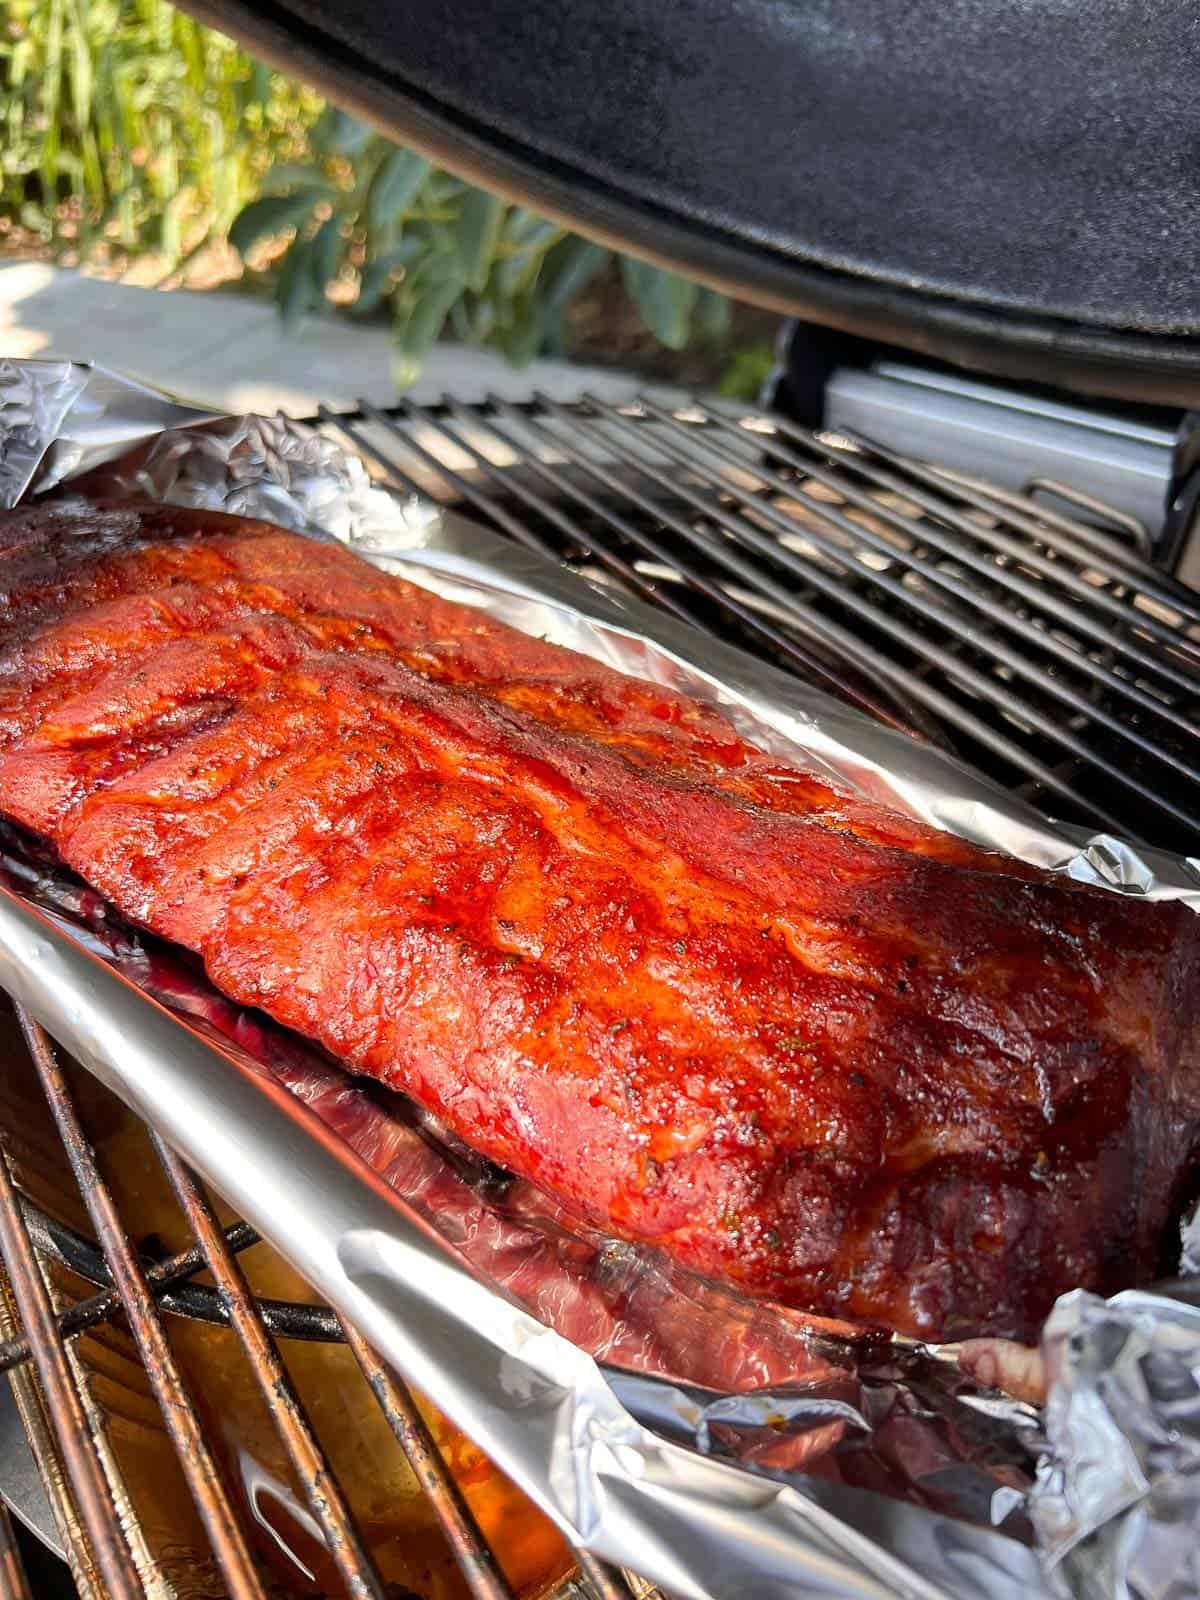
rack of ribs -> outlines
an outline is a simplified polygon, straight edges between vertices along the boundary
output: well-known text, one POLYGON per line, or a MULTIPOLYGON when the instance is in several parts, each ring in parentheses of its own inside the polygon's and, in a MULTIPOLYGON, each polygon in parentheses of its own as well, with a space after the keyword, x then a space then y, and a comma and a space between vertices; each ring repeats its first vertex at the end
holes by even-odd
POLYGON ((1200 1141, 1200 949, 1194 912, 1073 884, 916 823, 759 750, 702 704, 521 633, 378 570, 348 550, 240 519, 163 507, 66 504, 13 513, 0 524, 0 813, 39 836, 132 922, 197 953, 221 990, 321 1043, 348 1069, 402 1090, 483 1155, 538 1184, 586 1220, 757 1297, 934 1339, 981 1333, 1028 1338, 1059 1293, 1078 1284, 1107 1293, 1158 1271, 1200 1141))

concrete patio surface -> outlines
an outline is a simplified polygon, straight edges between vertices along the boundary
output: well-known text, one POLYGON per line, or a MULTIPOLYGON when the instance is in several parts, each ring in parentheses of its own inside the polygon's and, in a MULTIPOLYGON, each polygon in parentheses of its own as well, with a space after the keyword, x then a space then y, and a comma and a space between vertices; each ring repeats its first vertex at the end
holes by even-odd
MULTIPOLYGON (((0 265, 0 355, 15 357, 51 356, 95 361, 213 408, 308 415, 320 401, 347 406, 360 397, 385 405, 397 396, 391 375, 392 343, 386 327, 356 325, 350 318, 309 317, 292 333, 284 333, 272 304, 260 299, 224 292, 161 291, 106 281, 40 262, 11 262, 0 265)), ((435 347, 410 398, 427 404, 449 393, 462 400, 478 400, 491 393, 518 400, 537 388, 562 400, 587 392, 612 400, 627 398, 643 385, 634 375, 543 359, 516 371, 494 351, 446 344, 435 347)))

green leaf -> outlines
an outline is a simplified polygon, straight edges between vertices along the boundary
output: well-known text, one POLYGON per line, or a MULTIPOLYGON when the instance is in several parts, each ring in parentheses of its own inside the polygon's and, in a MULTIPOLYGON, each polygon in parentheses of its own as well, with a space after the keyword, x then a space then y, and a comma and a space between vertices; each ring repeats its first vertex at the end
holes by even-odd
POLYGON ((491 262, 507 207, 506 202, 481 190, 468 190, 462 198, 455 233, 455 252, 459 270, 469 286, 480 293, 486 286, 491 262))
POLYGON ((461 342, 470 342, 472 337, 472 321, 465 299, 459 298, 451 306, 448 316, 451 329, 455 337, 461 342))
POLYGON ((704 332, 711 338, 718 339, 728 334, 731 323, 732 306, 729 299, 716 291, 701 286, 699 291, 695 309, 696 320, 704 332))
POLYGON ((626 287, 646 324, 660 342, 668 348, 678 350, 687 344, 691 315, 698 293, 697 285, 672 273, 631 258, 622 258, 622 274, 626 287))
POLYGON ((542 252, 521 250, 503 260, 496 263, 489 277, 490 287, 502 298, 512 298, 529 288, 535 278, 542 263, 542 252))
POLYGON ((775 357, 771 346, 765 342, 744 348, 734 355, 720 380, 719 391, 723 396, 735 399, 755 401, 769 378, 774 367, 775 357))
POLYGON ((330 106, 322 114, 310 135, 313 146, 322 154, 352 156, 360 153, 375 135, 372 128, 338 108, 330 106))
POLYGON ((399 388, 408 388, 419 374, 422 362, 440 335, 451 307, 463 292, 463 282, 459 276, 452 274, 424 287, 406 309, 396 327, 397 356, 393 366, 393 375, 399 388))
POLYGON ((440 205, 453 201, 469 187, 465 182, 449 173, 435 169, 430 180, 430 193, 435 202, 440 205))
POLYGON ((465 337, 474 343, 483 344, 490 338, 496 326, 497 319, 495 303, 489 296, 482 296, 477 299, 470 313, 465 337))
POLYGON ((608 261, 610 253, 607 249, 575 236, 570 236, 553 247, 547 254, 540 278, 543 299, 549 311, 560 311, 575 297, 608 261))
POLYGON ((312 166, 289 162, 275 164, 264 174, 261 184, 262 195, 279 195, 288 194, 300 187, 318 190, 326 197, 333 197, 339 194, 339 190, 323 176, 319 169, 312 166))
POLYGON ((516 367, 525 366, 535 358, 542 348, 545 339, 546 323, 545 309, 541 300, 534 294, 529 294, 519 302, 517 314, 511 327, 502 334, 499 341, 500 346, 508 360, 516 367))
POLYGON ((358 296, 353 307, 355 314, 365 315, 375 310, 391 288, 393 276, 417 257, 423 251, 423 242, 417 239, 406 239, 393 249, 382 253, 369 263, 362 274, 358 296))
POLYGON ((71 49, 70 76, 74 115, 79 126, 86 126, 91 115, 95 82, 92 57, 85 29, 77 12, 68 27, 71 49))
POLYGON ((44 237, 49 237, 52 226, 51 220, 35 201, 30 200, 22 203, 19 213, 20 220, 23 226, 38 233, 44 237))
POLYGON ((296 241, 289 250, 281 266, 275 289, 275 298, 285 330, 292 331, 313 303, 312 245, 304 241, 296 241))
POLYGON ((270 67, 262 61, 256 60, 252 62, 251 83, 251 93, 254 102, 264 107, 268 105, 270 100, 272 75, 270 67))
POLYGON ((194 195, 190 188, 182 188, 176 192, 163 209, 160 226, 160 245, 170 270, 179 262, 182 251, 182 222, 194 195))
POLYGON ((341 219, 335 214, 322 224, 311 242, 311 263, 313 287, 319 302, 324 298, 326 288, 338 273, 342 250, 341 219))
POLYGON ((490 277, 501 297, 514 297, 531 289, 539 279, 550 250, 562 233, 562 229, 547 224, 549 231, 532 237, 511 255, 495 264, 490 277))
POLYGON ((546 250, 565 232, 560 225, 519 207, 513 207, 504 227, 504 238, 514 244, 523 247, 536 245, 546 250))
POLYGON ((325 196, 317 187, 305 187, 289 195, 265 197, 253 201, 242 210, 229 229, 229 242, 243 258, 262 239, 276 236, 289 227, 301 225, 309 216, 315 204, 325 196))
POLYGON ((492 302, 494 307, 496 332, 512 328, 517 319, 519 311, 518 302, 512 298, 500 296, 494 298, 492 302))
POLYGON ((368 219, 373 229, 384 226, 406 211, 430 172, 430 162, 415 152, 403 149, 395 149, 383 160, 372 181, 367 202, 368 219))

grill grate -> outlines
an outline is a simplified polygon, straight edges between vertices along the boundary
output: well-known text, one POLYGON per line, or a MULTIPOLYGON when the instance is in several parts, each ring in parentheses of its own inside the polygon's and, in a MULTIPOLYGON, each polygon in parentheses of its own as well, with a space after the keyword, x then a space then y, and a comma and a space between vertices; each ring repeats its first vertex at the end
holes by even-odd
MULTIPOLYGON (((814 435, 786 420, 694 401, 679 409, 648 397, 631 406, 537 401, 320 413, 324 425, 348 437, 395 487, 465 509, 518 542, 639 595, 825 687, 887 722, 941 742, 1055 814, 1190 848, 1200 813, 1200 598, 1148 564, 1140 531, 1115 515, 1094 527, 1036 500, 977 484, 858 441, 814 435)), ((194 1242, 176 1253, 141 1256, 93 1154, 75 1096, 43 1031, 24 1015, 20 1028, 96 1237, 92 1239, 39 1209, 19 1189, 7 1139, 0 1162, 0 1243, 16 1325, 0 1344, 0 1372, 37 1375, 91 1589, 116 1598, 156 1593, 128 1506, 115 1502, 102 1418, 81 1384, 71 1342, 97 1325, 122 1316, 133 1334, 229 1595, 261 1595, 265 1582, 171 1346, 165 1311, 226 1326, 229 1345, 250 1367, 345 1593, 375 1597, 389 1593, 280 1352, 279 1340, 346 1341, 433 1509, 476 1600, 505 1600, 512 1591, 408 1390, 329 1309, 257 1297, 248 1286, 238 1259, 258 1238, 244 1222, 221 1226, 198 1182, 159 1140, 152 1146, 194 1242), (97 1291, 56 1313, 47 1272, 58 1263, 97 1291)), ((640 1582, 583 1556, 576 1593, 616 1600, 644 1592, 640 1582)), ((10 1527, 0 1506, 0 1598, 28 1594, 10 1527)))
POLYGON ((547 400, 379 409, 364 403, 352 414, 320 413, 324 424, 345 434, 391 483, 476 514, 500 532, 647 598, 703 628, 714 629, 891 723, 939 740, 1052 815, 1118 831, 1140 841, 1193 850, 1200 812, 1200 597, 1147 563, 1126 517, 1093 527, 1034 499, 968 481, 861 441, 814 434, 785 419, 694 401, 675 409, 646 396, 632 405, 547 400))
MULTIPOLYGON (((247 1284, 237 1258, 259 1238, 244 1222, 221 1228, 198 1180, 154 1133, 148 1136, 196 1244, 150 1265, 141 1258, 95 1157, 77 1104, 54 1047, 41 1027, 18 1007, 17 1020, 97 1239, 95 1243, 41 1211, 18 1191, 6 1140, 0 1160, 0 1243, 11 1300, 23 1331, 0 1343, 0 1373, 31 1365, 37 1373, 66 1487, 86 1548, 74 1553, 91 1587, 109 1600, 133 1600, 162 1591, 148 1572, 128 1505, 118 1512, 103 1421, 99 1429, 69 1352, 72 1338, 119 1314, 128 1324, 228 1593, 237 1600, 276 1593, 253 1554, 224 1472, 210 1446, 167 1333, 164 1308, 228 1325, 254 1375, 344 1593, 358 1600, 390 1600, 397 1590, 384 1582, 280 1352, 273 1326, 291 1338, 343 1340, 348 1345, 393 1435, 426 1495, 474 1600, 514 1600, 514 1593, 405 1383, 381 1362, 361 1336, 326 1308, 259 1300, 247 1284), (56 1314, 43 1263, 49 1260, 108 1287, 56 1314), (211 1275, 213 1287, 186 1283, 199 1272, 211 1275)), ((570 1586, 575 1600, 632 1600, 649 1589, 579 1552, 580 1578, 570 1586)), ((29 1593, 6 1513, 0 1503, 0 1598, 18 1600, 29 1593)))

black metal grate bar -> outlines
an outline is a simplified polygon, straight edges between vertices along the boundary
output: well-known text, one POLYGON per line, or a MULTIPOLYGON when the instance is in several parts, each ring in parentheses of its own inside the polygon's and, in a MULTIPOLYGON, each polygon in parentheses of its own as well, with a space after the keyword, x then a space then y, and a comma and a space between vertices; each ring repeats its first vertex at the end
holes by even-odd
MULTIPOLYGON (((1154 538, 1142 520, 1131 513, 1119 510, 1081 489, 1053 477, 1035 476, 1027 480, 1021 496, 1013 496, 1012 503, 1019 511, 1024 502, 1040 493, 1051 496, 1071 505, 1097 520, 1100 526, 1071 522, 1039 501, 1039 514, 1052 525, 1056 525, 1069 534, 1076 532, 1089 544, 1118 559, 1128 559, 1141 570, 1154 575, 1156 571, 1152 564, 1154 538), (1134 543, 1132 553, 1128 547, 1129 539, 1134 543)), ((969 475, 956 474, 942 468, 942 476, 951 482, 957 480, 970 484, 969 475)), ((1009 491, 993 486, 990 491, 994 498, 1003 500, 1009 491)), ((979 487, 987 489, 987 485, 980 482, 979 487)))
MULTIPOLYGON (((913 727, 911 710, 901 717, 875 693, 868 690, 845 665, 831 668, 829 661, 804 650, 734 596, 728 588, 719 589, 685 553, 662 542, 595 495, 581 489, 577 481, 563 481, 558 486, 566 496, 606 522, 608 527, 656 562, 673 569, 702 594, 724 608, 763 640, 790 656, 794 664, 814 678, 888 724, 913 727)), ((513 417, 515 408, 494 399, 486 423, 487 431, 497 439, 513 445, 519 444, 512 431, 497 421, 497 417, 513 417)), ((471 445, 464 432, 452 430, 444 420, 440 423, 445 434, 481 456, 478 446, 471 445)), ((611 487, 611 480, 591 462, 582 460, 576 465, 599 482, 611 487)), ((663 511, 627 489, 627 493, 642 510, 656 511, 671 526, 663 511)), ((532 456, 522 462, 527 469, 552 477, 545 467, 532 456)), ((596 536, 587 537, 588 553, 599 554, 605 547, 596 536)), ((465 423, 469 421, 461 408, 449 401, 446 408, 465 423)), ((809 620, 792 608, 792 622, 802 626, 809 620)), ((820 629, 810 629, 821 638, 820 629)))
MULTIPOLYGON (((567 538, 579 540, 587 545, 588 550, 614 575, 648 599, 664 606, 686 620, 694 621, 687 609, 674 595, 649 581, 617 553, 603 546, 591 544, 581 530, 549 502, 526 484, 521 491, 521 498, 567 538)), ((474 453, 476 467, 494 482, 503 482, 502 472, 481 455, 474 453)), ((365 404, 364 409, 372 421, 386 429, 391 421, 377 408, 365 404)), ((451 438, 456 438, 455 431, 443 422, 442 431, 451 438)), ((534 541, 543 552, 547 547, 539 540, 534 541)), ((489 498, 488 505, 495 507, 495 498, 489 498)))
MULTIPOLYGON (((1200 605, 1192 591, 1109 539, 1102 544, 1096 530, 1085 528, 1041 505, 988 485, 970 483, 927 464, 911 460, 866 440, 850 440, 865 460, 828 441, 814 444, 814 437, 786 419, 777 419, 780 432, 827 452, 844 464, 848 462, 870 480, 925 505, 914 493, 914 485, 928 485, 936 497, 951 494, 975 509, 987 513, 1082 566, 1095 567, 1116 585, 1128 585, 1193 622, 1200 622, 1200 605), (872 464, 876 459, 894 470, 888 475, 872 464)), ((974 524, 969 530, 989 539, 997 549, 1023 560, 1030 559, 1030 551, 987 529, 985 524, 974 524)), ((1030 562, 1050 578, 1063 577, 1062 570, 1042 559, 1030 562)), ((1179 640, 1169 631, 1159 636, 1173 646, 1179 640)), ((1082 598, 1092 598, 1085 590, 1078 590, 1082 598)))
MULTIPOLYGON (((958 723, 997 752, 1020 759, 1020 749, 975 717, 953 705, 918 676, 896 668, 895 664, 849 631, 802 604, 793 591, 776 582, 732 548, 712 538, 703 526, 688 523, 650 494, 643 493, 613 470, 581 456, 572 464, 610 491, 619 504, 623 498, 676 538, 670 545, 644 532, 642 528, 606 506, 603 513, 612 531, 633 540, 654 559, 670 565, 700 592, 719 601, 769 644, 787 643, 776 629, 765 625, 739 601, 732 601, 727 583, 729 576, 742 582, 792 624, 810 632, 835 651, 843 664, 833 673, 822 663, 818 682, 894 725, 898 719, 879 710, 876 696, 862 693, 850 676, 850 661, 866 669, 876 684, 899 685, 909 731, 929 732, 923 709, 958 723), (692 549, 722 573, 724 582, 716 584, 688 554, 692 549)), ((510 440, 512 436, 495 419, 516 409, 496 400, 482 425, 499 439, 510 440)), ((1083 804, 1047 767, 1037 767, 1043 781, 1083 804)), ((558 443, 545 418, 523 419, 558 443)), ((564 494, 578 499, 578 490, 572 481, 563 483, 564 494)), ((789 653, 791 664, 805 666, 807 661, 796 662, 794 651, 789 653)))
MULTIPOLYGON (((1091 620, 1012 569, 991 561, 972 548, 968 540, 946 533, 930 521, 920 525, 883 502, 838 481, 834 474, 776 447, 771 450, 816 482, 839 487, 849 502, 906 536, 914 548, 905 551, 861 522, 851 524, 814 499, 801 488, 722 442, 705 437, 703 444, 721 459, 727 460, 804 505, 816 521, 824 519, 840 531, 868 545, 896 565, 917 573, 999 627, 1011 632, 1034 651, 1033 659, 1010 650, 1003 658, 1017 670, 1053 686, 1035 659, 1043 651, 1190 736, 1195 726, 1164 699, 1141 689, 1135 682, 1115 672, 1078 647, 1067 644, 1012 603, 1013 594, 1069 628, 1085 631, 1099 648, 1113 649, 1112 635, 1087 626, 1091 620), (967 582, 956 571, 918 553, 923 544, 977 575, 984 584, 967 582), (1009 604, 993 598, 988 590, 998 585, 1009 604)), ((1133 652, 1130 657, 1147 671, 1185 688, 1195 688, 1186 675, 1172 673, 1170 664, 1144 652, 1133 652)), ((687 430, 667 412, 647 401, 646 411, 686 436, 687 430)), ((796 531, 779 512, 771 519, 787 532, 796 531)), ((1200 771, 1188 774, 1200 784, 1200 771)), ((1087 701, 1076 708, 1089 712, 1087 701)))
MULTIPOLYGON (((120 1296, 115 1289, 108 1289, 77 1303, 58 1315, 56 1320, 60 1336, 66 1339, 85 1332, 117 1315, 122 1309, 120 1296)), ((111 1277, 103 1263, 103 1255, 85 1240, 85 1260, 81 1270, 78 1258, 72 1262, 55 1246, 38 1237, 38 1225, 49 1233, 62 1231, 44 1214, 34 1212, 35 1222, 29 1221, 33 1208, 23 1201, 21 1209, 34 1242, 42 1252, 51 1254, 90 1281, 102 1281, 111 1277)), ((163 1291, 206 1268, 205 1256, 199 1248, 195 1247, 144 1267, 147 1283, 157 1292, 160 1305, 166 1302, 163 1291)), ((0 1341, 0 1375, 29 1359, 32 1350, 25 1337, 0 1341)), ((258 1234, 245 1222, 237 1222, 225 1231, 226 1246, 235 1253, 258 1241, 258 1234)))

